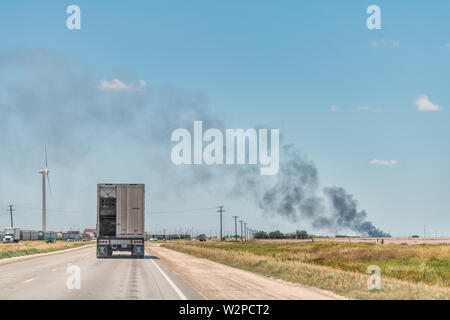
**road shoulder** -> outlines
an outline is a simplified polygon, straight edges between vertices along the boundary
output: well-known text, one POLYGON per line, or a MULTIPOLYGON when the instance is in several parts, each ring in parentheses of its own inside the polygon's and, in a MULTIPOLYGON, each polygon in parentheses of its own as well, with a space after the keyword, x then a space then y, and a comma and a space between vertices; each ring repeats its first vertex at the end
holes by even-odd
POLYGON ((243 270, 231 267, 205 259, 178 252, 156 245, 148 245, 146 251, 159 258, 164 264, 169 269, 206 299, 221 300, 329 300, 345 299, 330 292, 281 280, 266 277, 243 270))
POLYGON ((19 261, 35 258, 42 257, 50 255, 64 253, 85 248, 96 246, 96 244, 88 244, 90 245, 85 245, 73 248, 65 249, 61 250, 57 250, 49 252, 26 255, 0 259, 0 265, 12 263, 19 261))

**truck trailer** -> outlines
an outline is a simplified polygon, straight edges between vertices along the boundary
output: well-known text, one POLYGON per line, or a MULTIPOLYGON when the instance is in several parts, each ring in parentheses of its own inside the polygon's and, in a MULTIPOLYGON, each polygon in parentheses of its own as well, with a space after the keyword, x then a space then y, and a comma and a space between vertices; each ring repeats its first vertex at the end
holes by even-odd
POLYGON ((39 233, 38 231, 30 230, 21 230, 21 240, 38 240, 39 238, 39 233))
POLYGON ((19 228, 5 228, 4 230, 4 234, 3 243, 8 243, 19 242, 21 234, 21 233, 19 228))
POLYGON ((112 256, 114 251, 126 251, 130 252, 132 257, 139 258, 143 258, 145 253, 144 247, 145 243, 144 221, 145 213, 145 184, 97 184, 97 258, 106 258, 112 256))

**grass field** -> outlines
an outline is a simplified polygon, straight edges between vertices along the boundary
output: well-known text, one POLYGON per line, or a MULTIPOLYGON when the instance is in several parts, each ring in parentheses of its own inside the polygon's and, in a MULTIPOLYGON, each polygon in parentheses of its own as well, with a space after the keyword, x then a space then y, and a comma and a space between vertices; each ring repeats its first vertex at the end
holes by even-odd
POLYGON ((57 241, 54 243, 47 243, 43 240, 39 240, 35 241, 21 241, 17 243, 0 243, 0 259, 34 254, 43 253, 61 250, 78 247, 85 245, 90 244, 90 242, 84 242, 80 241, 72 242, 62 241, 57 241))
POLYGON ((438 245, 407 245, 395 244, 383 245, 359 243, 318 242, 270 242, 260 241, 238 242, 208 242, 204 243, 189 241, 174 241, 164 246, 172 249, 272 277, 325 289, 346 297, 358 299, 450 299, 450 245, 446 244, 438 245), (381 290, 368 290, 367 285, 367 266, 376 265, 381 269, 382 285, 381 290))

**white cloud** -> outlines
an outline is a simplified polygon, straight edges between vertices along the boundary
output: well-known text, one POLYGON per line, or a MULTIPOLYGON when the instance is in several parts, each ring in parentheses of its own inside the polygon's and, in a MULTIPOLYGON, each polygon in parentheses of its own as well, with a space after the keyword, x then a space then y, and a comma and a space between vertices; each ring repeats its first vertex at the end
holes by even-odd
POLYGON ((448 50, 450 50, 450 43, 446 43, 448 44, 444 44, 442 47, 441 45, 441 49, 448 50))
POLYGON ((438 111, 443 109, 442 107, 434 104, 429 100, 428 96, 422 94, 416 97, 413 102, 416 105, 417 111, 438 111))
POLYGON ((396 165, 398 164, 398 160, 380 160, 374 159, 368 162, 373 165, 378 165, 389 166, 396 165))
POLYGON ((104 80, 100 80, 100 85, 97 87, 101 90, 106 91, 142 91, 143 88, 147 85, 146 81, 142 80, 139 81, 139 86, 136 86, 132 84, 127 84, 120 80, 116 78, 115 78, 110 81, 104 80))

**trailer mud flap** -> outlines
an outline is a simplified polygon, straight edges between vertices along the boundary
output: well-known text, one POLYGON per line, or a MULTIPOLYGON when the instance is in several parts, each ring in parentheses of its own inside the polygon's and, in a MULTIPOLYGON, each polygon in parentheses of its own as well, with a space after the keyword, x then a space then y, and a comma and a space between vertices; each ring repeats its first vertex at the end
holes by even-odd
POLYGON ((133 255, 140 256, 144 256, 144 246, 140 245, 134 245, 133 248, 133 255))
POLYGON ((109 256, 108 247, 109 246, 98 246, 97 249, 97 257, 105 257, 109 256))

